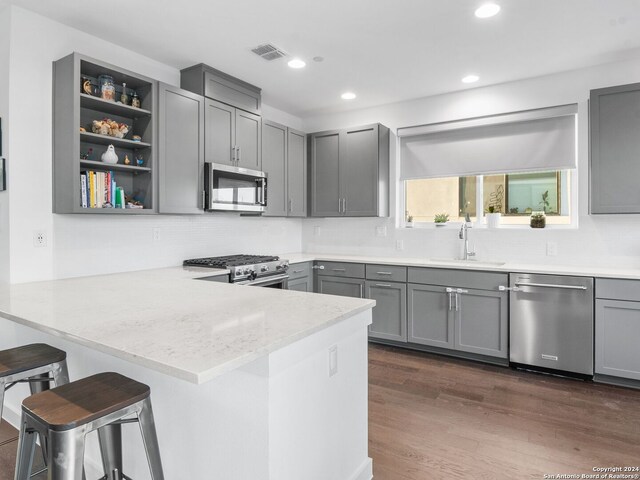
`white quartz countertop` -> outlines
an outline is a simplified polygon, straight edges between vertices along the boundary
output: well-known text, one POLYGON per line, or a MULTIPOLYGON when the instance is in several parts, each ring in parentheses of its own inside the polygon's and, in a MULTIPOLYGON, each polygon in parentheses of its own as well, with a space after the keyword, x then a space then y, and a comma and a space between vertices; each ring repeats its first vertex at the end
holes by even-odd
POLYGON ((247 364, 256 359, 374 306, 376 302, 369 300, 195 280, 203 277, 229 273, 225 270, 191 267, 169 268, 41 282, 0 286, 0 316, 19 323, 194 383, 203 383, 217 376, 247 364))
POLYGON ((524 273, 533 273, 582 276, 605 278, 633 279, 640 280, 640 269, 636 268, 606 267, 588 265, 578 266, 555 264, 532 264, 512 262, 474 261, 461 262, 423 258, 386 257, 382 256, 362 256, 342 254, 310 253, 289 253, 278 255, 284 259, 288 259, 291 264, 312 261, 330 261, 409 266, 486 271, 524 273))

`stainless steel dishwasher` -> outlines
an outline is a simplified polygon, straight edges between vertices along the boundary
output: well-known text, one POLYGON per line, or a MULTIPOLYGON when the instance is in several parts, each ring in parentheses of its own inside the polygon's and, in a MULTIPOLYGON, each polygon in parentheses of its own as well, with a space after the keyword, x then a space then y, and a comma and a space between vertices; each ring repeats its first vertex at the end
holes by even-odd
POLYGON ((594 278, 519 273, 510 275, 510 285, 500 290, 510 290, 510 361, 516 364, 592 376, 593 372, 594 330, 594 278))

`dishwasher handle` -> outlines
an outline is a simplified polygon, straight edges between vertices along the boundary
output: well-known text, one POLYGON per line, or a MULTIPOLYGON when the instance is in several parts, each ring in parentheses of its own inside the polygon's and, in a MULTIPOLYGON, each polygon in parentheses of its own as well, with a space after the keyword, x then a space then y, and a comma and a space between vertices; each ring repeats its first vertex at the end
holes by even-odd
POLYGON ((534 287, 549 288, 556 289, 575 290, 586 291, 588 287, 581 285, 567 285, 553 284, 531 283, 526 283, 516 282, 515 285, 516 288, 525 286, 534 287))

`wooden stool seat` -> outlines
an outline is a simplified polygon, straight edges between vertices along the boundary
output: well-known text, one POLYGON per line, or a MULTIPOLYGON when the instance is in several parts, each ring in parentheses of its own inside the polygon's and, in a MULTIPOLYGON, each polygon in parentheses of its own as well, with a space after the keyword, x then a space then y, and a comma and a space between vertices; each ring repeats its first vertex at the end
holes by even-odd
POLYGON ((45 344, 32 344, 1 351, 0 352, 0 376, 8 376, 51 364, 62 362, 66 360, 66 352, 45 344))
POLYGON ((114 372, 107 372, 98 374, 30 396, 23 401, 22 409, 45 424, 50 430, 59 431, 69 430, 86 424, 134 404, 149 397, 150 391, 148 386, 114 372))

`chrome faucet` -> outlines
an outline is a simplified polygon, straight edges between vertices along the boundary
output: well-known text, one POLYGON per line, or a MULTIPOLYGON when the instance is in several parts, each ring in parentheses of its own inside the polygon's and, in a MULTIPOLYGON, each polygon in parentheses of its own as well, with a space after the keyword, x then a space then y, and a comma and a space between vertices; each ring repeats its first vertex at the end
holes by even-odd
POLYGON ((465 221, 461 227, 459 234, 460 239, 464 240, 464 249, 463 260, 468 260, 473 259, 470 257, 475 257, 476 253, 469 250, 468 229, 472 228, 470 217, 468 212, 465 217, 465 221))

